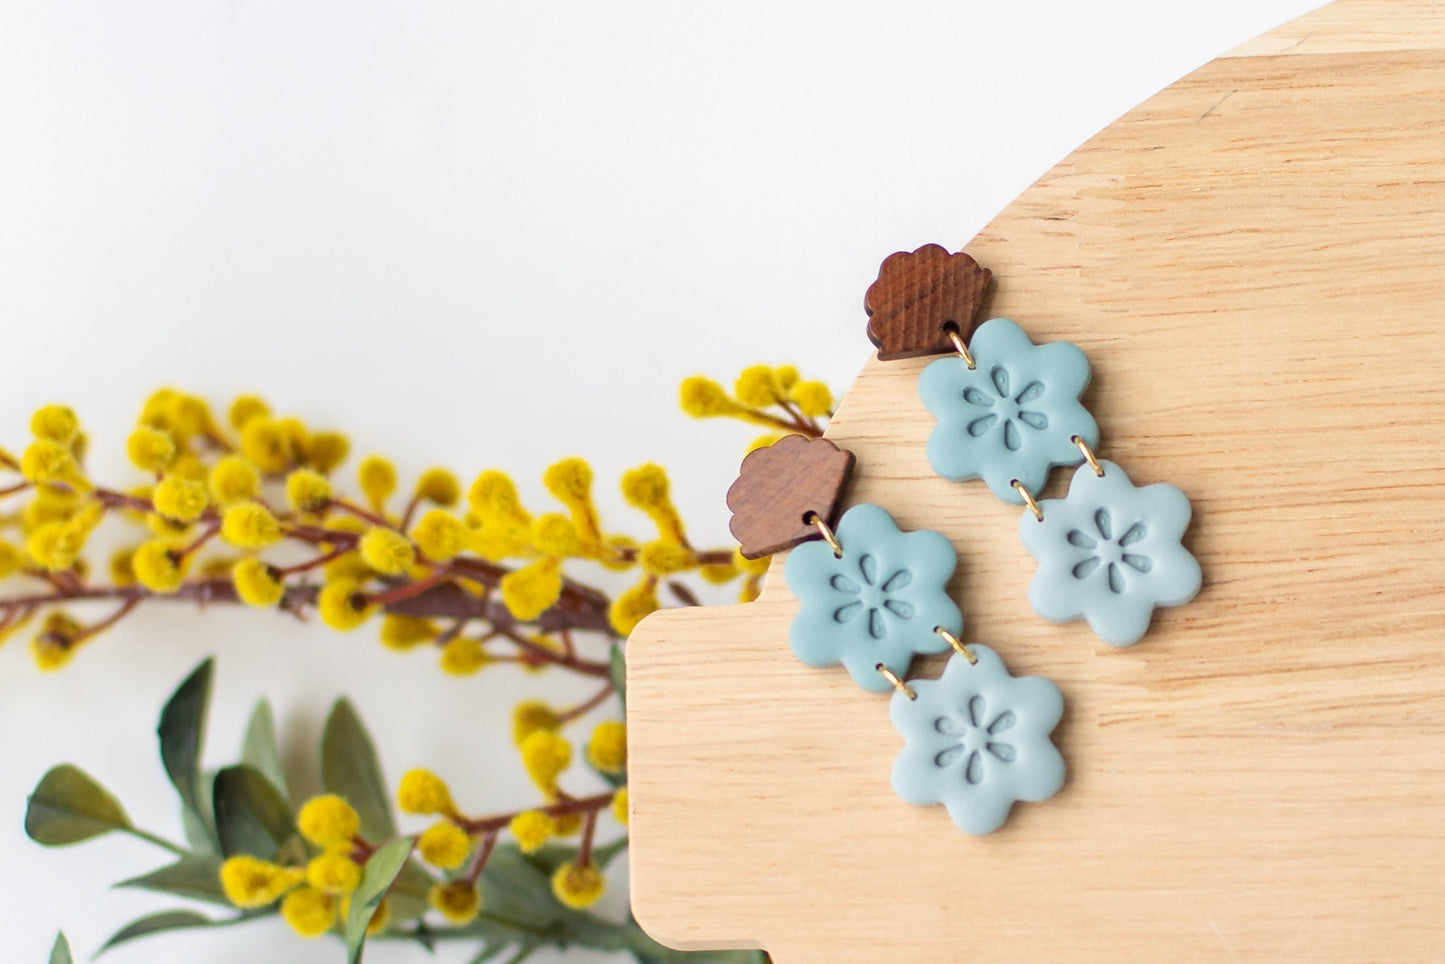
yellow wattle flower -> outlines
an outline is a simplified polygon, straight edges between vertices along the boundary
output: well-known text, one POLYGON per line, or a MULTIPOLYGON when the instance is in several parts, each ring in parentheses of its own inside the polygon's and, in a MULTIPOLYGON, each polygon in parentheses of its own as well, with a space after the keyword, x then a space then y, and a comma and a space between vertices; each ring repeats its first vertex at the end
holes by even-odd
POLYGON ((520 621, 532 621, 556 603, 561 594, 563 583, 559 560, 553 557, 547 557, 532 563, 503 577, 500 582, 500 590, 503 602, 511 614, 520 621))
POLYGON ((461 866, 471 851, 472 841, 467 833, 451 821, 442 821, 435 824, 422 833, 417 840, 417 850, 424 861, 442 870, 453 870, 461 866))
POLYGON ((531 854, 542 848, 556 832, 556 824, 552 817, 542 811, 530 810, 518 814, 509 822, 509 829, 523 854, 531 854))
POLYGON ((446 783, 434 773, 422 768, 415 768, 404 774, 397 790, 398 807, 404 812, 417 815, 450 814, 454 809, 449 789, 446 783))
POLYGON ((286 894, 280 906, 281 917, 300 936, 307 939, 319 937, 329 932, 337 918, 336 898, 310 886, 302 886, 286 894))
POLYGON ((579 864, 568 862, 559 866, 551 878, 552 890, 557 899, 567 907, 575 909, 584 909, 593 905, 602 897, 606 890, 605 880, 601 872, 592 864, 579 864))
POLYGON ((325 848, 348 845, 359 831, 360 819, 355 809, 343 798, 335 794, 325 794, 311 799, 302 807, 297 816, 297 828, 304 838, 314 845, 325 848))
POLYGON ((523 764, 529 776, 540 789, 549 792, 555 789, 558 777, 570 764, 572 756, 572 746, 568 740, 554 732, 546 730, 537 730, 522 741, 520 749, 523 764))
POLYGON ((288 891, 302 883, 305 878, 304 872, 294 868, 285 868, 251 856, 241 855, 229 858, 222 866, 220 876, 223 891, 232 904, 241 908, 255 908, 271 904, 288 891))
POLYGON ((460 499, 460 482, 454 474, 444 468, 434 467, 426 471, 419 477, 415 491, 416 497, 444 507, 454 506, 460 499))
POLYGON ((454 925, 461 926, 471 922, 478 914, 481 904, 480 894, 475 884, 464 880, 456 880, 448 883, 435 885, 429 890, 428 901, 431 907, 438 911, 454 925))
POLYGON ((225 511, 222 520, 221 535, 224 540, 234 546, 245 549, 255 549, 264 548, 281 541, 284 537, 284 532, 279 522, 266 506, 255 502, 244 502, 233 505, 225 511))
POLYGON ((358 546, 362 560, 373 570, 381 575, 396 576, 404 574, 416 561, 414 546, 410 540, 396 531, 378 526, 373 526, 362 537, 358 546))
POLYGON ((358 467, 358 483, 361 490, 373 508, 379 509, 390 495, 397 489, 397 474, 393 463, 379 456, 373 455, 363 460, 358 467))
POLYGON ((260 473, 256 466, 241 455, 227 455, 218 460, 211 470, 208 479, 208 486, 213 499, 222 505, 254 499, 260 492, 261 486, 260 473))
POLYGON ((255 556, 245 556, 235 563, 231 571, 233 584, 240 600, 248 605, 260 608, 271 608, 280 603, 285 593, 284 583, 277 576, 272 566, 255 556))
POLYGON ((46 439, 67 445, 73 441, 80 431, 79 419, 71 408, 61 405, 49 405, 39 409, 33 414, 30 424, 32 434, 38 439, 46 439))
POLYGON ((626 771, 627 756, 626 723, 619 721, 604 721, 594 728, 586 750, 588 761, 597 769, 608 774, 620 774, 626 771))

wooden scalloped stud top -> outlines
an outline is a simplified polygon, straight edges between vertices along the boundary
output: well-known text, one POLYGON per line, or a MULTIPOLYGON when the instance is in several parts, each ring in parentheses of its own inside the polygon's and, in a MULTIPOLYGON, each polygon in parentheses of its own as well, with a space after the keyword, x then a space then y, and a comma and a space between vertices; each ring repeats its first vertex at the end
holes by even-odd
POLYGON ((955 350, 947 329, 951 322, 965 341, 970 336, 976 316, 991 281, 991 272, 965 253, 952 254, 937 244, 927 244, 912 252, 893 253, 881 263, 878 278, 865 294, 865 309, 869 316, 867 334, 877 348, 880 361, 949 352, 955 350))
POLYGON ((791 435, 744 457, 739 476, 727 492, 727 503, 733 514, 729 525, 744 557, 755 560, 821 536, 817 528, 804 520, 813 511, 830 524, 855 456, 826 440, 791 435))

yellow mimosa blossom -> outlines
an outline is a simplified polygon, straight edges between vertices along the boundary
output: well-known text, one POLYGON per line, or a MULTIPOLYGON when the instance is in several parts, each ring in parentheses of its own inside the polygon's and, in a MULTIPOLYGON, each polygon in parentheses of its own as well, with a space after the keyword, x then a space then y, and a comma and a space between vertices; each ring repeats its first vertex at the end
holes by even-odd
POLYGON ((131 562, 138 582, 155 593, 174 593, 184 581, 189 565, 189 557, 182 555, 182 545, 164 537, 149 540, 136 549, 131 562))
POLYGON ((615 631, 624 636, 629 635, 640 621, 646 616, 661 607, 655 591, 656 582, 654 577, 649 577, 641 583, 619 594, 609 609, 609 620, 615 631))
POLYGON ((595 904, 605 893, 605 880, 600 870, 590 863, 581 865, 571 862, 566 862, 559 866, 551 878, 552 890, 557 899, 566 906, 575 909, 584 909, 595 904))
POLYGON ((316 938, 330 931, 337 917, 336 898, 310 886, 302 886, 286 894, 281 904, 280 914, 289 926, 302 938, 316 938))
POLYGON ((417 850, 423 860, 442 870, 453 870, 460 866, 466 859, 471 849, 471 839, 465 831, 450 821, 442 821, 435 824, 422 833, 417 840, 417 850))
POLYGON ((611 806, 611 811, 615 819, 625 827, 629 824, 629 797, 628 790, 625 786, 616 790, 611 806))
POLYGON ((275 901, 285 893, 300 884, 305 878, 304 872, 294 868, 285 868, 251 856, 241 855, 229 858, 221 867, 220 878, 224 893, 231 903, 240 908, 252 908, 265 906, 275 901))
POLYGON ((417 546, 426 557, 437 562, 449 561, 463 551, 466 547, 470 532, 462 521, 443 509, 432 509, 425 513, 412 529, 412 536, 417 546))
POLYGON ((302 454, 307 465, 323 474, 329 474, 344 461, 349 452, 350 443, 346 436, 336 432, 315 432, 307 439, 302 454))
POLYGON ((833 405, 833 395, 825 384, 819 381, 804 381, 797 385, 791 395, 797 403, 799 411, 805 416, 814 417, 830 415, 833 405))
POLYGON ((384 617, 381 628, 381 642, 390 649, 402 651, 410 649, 418 645, 435 639, 439 631, 431 620, 418 617, 390 614, 384 617))
POLYGON ((231 405, 228 412, 228 421, 234 429, 240 430, 254 417, 264 417, 270 415, 270 409, 265 401, 255 395, 243 395, 236 398, 231 405))
POLYGON ((520 750, 523 764, 529 776, 541 790, 550 791, 556 787, 557 778, 570 764, 572 756, 572 747, 569 741, 555 732, 544 730, 538 730, 530 735, 522 742, 520 750))
POLYGON ((446 783, 434 773, 425 769, 417 768, 409 771, 403 776, 398 788, 398 806, 405 813, 421 815, 450 814, 454 809, 449 789, 446 783))
POLYGON ((709 378, 700 375, 687 378, 681 385, 679 399, 682 410, 687 414, 696 418, 704 418, 737 415, 746 411, 745 407, 730 397, 720 384, 709 378))
POLYGON ((379 456, 373 455, 364 459, 358 467, 358 483, 361 490, 373 508, 380 508, 389 496, 393 494, 397 486, 397 474, 393 463, 379 456))
POLYGON ((471 922, 479 912, 481 904, 480 894, 475 884, 465 880, 458 880, 447 883, 435 885, 429 890, 428 903, 454 925, 460 926, 471 922))
POLYGON ((216 502, 226 505, 255 498, 260 493, 261 479, 258 468, 245 457, 238 455, 227 455, 218 460, 210 471, 208 483, 211 495, 216 502))
POLYGON ((558 714, 546 703, 536 700, 528 700, 517 703, 512 712, 512 734, 515 745, 520 748, 523 742, 533 733, 539 731, 555 731, 561 722, 558 714))
POLYGON ((670 498, 670 483, 664 468, 652 463, 648 463, 624 473, 622 480, 622 492, 627 502, 647 514, 658 528, 660 534, 680 543, 686 542, 681 521, 670 498))
POLYGON ((331 500, 333 493, 331 484, 325 476, 312 469, 296 469, 287 476, 286 491, 288 502, 294 511, 302 513, 318 513, 325 509, 331 500))
POLYGON ((419 477, 415 491, 417 497, 441 506, 449 507, 455 505, 460 497, 460 482, 454 474, 444 468, 434 467, 426 471, 419 477))
POLYGON ((361 876, 361 867, 343 850, 329 849, 310 860, 306 869, 306 880, 313 887, 325 893, 334 895, 351 893, 359 883, 361 876))
POLYGON ((378 526, 373 526, 362 537, 358 547, 362 559, 371 569, 382 575, 395 576, 403 574, 415 561, 415 550, 410 540, 396 531, 378 526))
POLYGON ((176 444, 170 435, 156 428, 142 427, 134 431, 130 436, 127 443, 127 453, 131 462, 138 468, 147 472, 159 472, 165 469, 176 455, 176 444))
POLYGON ((201 517, 208 505, 208 497, 205 487, 198 482, 185 479, 174 474, 168 475, 156 485, 152 498, 153 504, 157 512, 168 519, 184 523, 194 522, 201 517))
POLYGON ((39 409, 33 414, 30 424, 31 431, 37 439, 46 439, 68 445, 78 434, 80 426, 78 417, 71 408, 61 405, 49 405, 39 409))
POLYGON ((328 581, 318 595, 318 611, 323 621, 332 628, 341 631, 354 630, 366 622, 374 612, 376 607, 366 602, 359 583, 352 579, 340 578, 328 581))
POLYGON ((275 475, 286 471, 293 461, 294 455, 292 440, 285 428, 277 421, 267 416, 257 416, 249 419, 240 431, 240 452, 265 474, 275 475))
POLYGON ((271 566, 256 556, 245 556, 236 562, 231 570, 232 580, 238 596, 246 604, 260 608, 270 608, 276 606, 284 597, 285 587, 271 566))
POLYGON ((335 794, 325 794, 311 799, 302 807, 297 816, 297 828, 304 838, 314 845, 325 848, 348 845, 359 831, 360 821, 356 810, 343 798, 335 794))
POLYGON ((604 721, 594 728, 586 750, 588 761, 597 769, 605 773, 618 774, 625 772, 627 757, 626 724, 620 721, 604 721))
POLYGON ((548 557, 532 563, 503 577, 500 583, 500 589, 503 602, 514 617, 522 621, 533 621, 554 604, 560 596, 563 584, 559 561, 555 558, 548 557))
POLYGON ((444 672, 456 676, 465 676, 473 674, 493 661, 486 652, 481 642, 476 639, 467 637, 457 637, 448 641, 442 649, 440 660, 440 665, 444 672))
POLYGON ((755 365, 742 370, 735 384, 735 396, 742 404, 759 408, 764 408, 777 403, 780 399, 781 390, 776 381, 773 369, 767 365, 755 365))
POLYGON ((244 502, 231 505, 225 512, 222 518, 221 536, 225 541, 238 548, 249 549, 264 548, 281 541, 285 536, 280 523, 266 506, 256 502, 244 502))
POLYGON ((556 824, 552 817, 542 811, 530 810, 518 814, 509 822, 509 828, 523 854, 531 854, 542 848, 554 834, 556 830, 556 824))

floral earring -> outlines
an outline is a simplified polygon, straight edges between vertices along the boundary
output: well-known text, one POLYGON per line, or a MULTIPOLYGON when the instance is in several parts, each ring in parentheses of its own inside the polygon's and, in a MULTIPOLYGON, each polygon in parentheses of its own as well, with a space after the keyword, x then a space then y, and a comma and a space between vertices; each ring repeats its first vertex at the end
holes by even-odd
POLYGON ((853 505, 832 525, 854 456, 825 440, 791 436, 748 455, 728 495, 733 530, 744 556, 756 558, 794 547, 783 568, 786 582, 801 604, 790 630, 792 652, 805 664, 818 668, 842 665, 858 685, 870 693, 894 689, 889 716, 907 744, 891 771, 893 787, 905 801, 920 805, 943 803, 957 827, 977 836, 1001 827, 1015 801, 1043 802, 1062 787, 1066 766, 1049 736, 1062 715, 1063 699, 1056 685, 1040 677, 1012 677, 997 654, 987 646, 960 642, 964 618, 946 589, 958 559, 949 539, 934 530, 902 531, 884 508, 868 503, 853 505), (906 679, 913 657, 944 652, 955 650, 939 679, 906 679))
POLYGON ((1083 618, 1101 639, 1115 646, 1129 646, 1144 636, 1156 607, 1187 604, 1201 588, 1201 567, 1181 542, 1192 512, 1185 493, 1165 482, 1136 488, 1119 466, 1094 456, 1100 430, 1079 400, 1091 377, 1087 357, 1071 342, 1033 344, 1020 326, 1003 317, 986 320, 965 341, 992 277, 967 254, 951 254, 936 244, 887 257, 865 299, 869 333, 881 360, 947 353, 924 369, 918 381, 919 397, 938 420, 925 450, 935 473, 954 482, 980 478, 998 498, 1029 509, 1020 521, 1020 539, 1040 564, 1029 590, 1030 604, 1039 615, 1058 623, 1083 618), (1039 501, 1032 494, 1042 490, 1053 467, 1078 465, 1065 498, 1039 501))

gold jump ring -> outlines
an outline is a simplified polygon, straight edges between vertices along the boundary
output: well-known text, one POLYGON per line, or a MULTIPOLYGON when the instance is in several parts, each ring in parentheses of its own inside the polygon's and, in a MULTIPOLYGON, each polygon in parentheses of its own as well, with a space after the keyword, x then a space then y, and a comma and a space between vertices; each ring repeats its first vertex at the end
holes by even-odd
POLYGON ((1012 487, 1019 493, 1030 510, 1038 521, 1042 521, 1044 516, 1041 507, 1035 499, 1022 484, 1019 480, 1015 479, 1011 481, 1012 487))
POLYGON ((948 338, 951 340, 958 354, 965 362, 968 370, 976 370, 976 363, 974 358, 965 344, 959 332, 953 327, 946 329, 948 338))
POLYGON ((1070 439, 1082 452, 1086 461, 1098 477, 1103 477, 1105 472, 1102 466, 1086 441, 1077 435, 1073 435, 1070 439))
POLYGON ((943 627, 937 625, 933 631, 948 642, 953 649, 966 658, 971 665, 977 665, 977 658, 962 642, 956 635, 943 627))
POLYGON ((831 548, 836 558, 843 558, 843 550, 833 531, 818 513, 810 510, 804 517, 805 522, 814 526, 818 529, 824 539, 831 548))
POLYGON ((917 700, 917 693, 904 681, 897 676, 893 671, 881 662, 875 665, 875 669, 882 675, 900 692, 910 700, 917 700))

